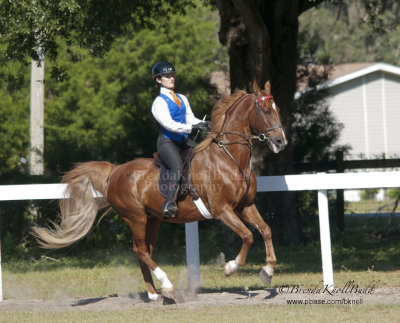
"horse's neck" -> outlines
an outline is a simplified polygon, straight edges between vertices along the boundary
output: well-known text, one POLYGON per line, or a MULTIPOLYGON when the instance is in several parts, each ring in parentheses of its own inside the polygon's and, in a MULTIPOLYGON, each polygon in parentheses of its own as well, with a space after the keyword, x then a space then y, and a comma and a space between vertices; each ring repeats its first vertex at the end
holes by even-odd
POLYGON ((251 135, 251 132, 249 124, 249 114, 251 110, 249 107, 251 104, 250 99, 251 101, 251 96, 247 94, 244 98, 237 103, 239 106, 234 107, 227 112, 226 116, 221 129, 221 132, 228 132, 237 133, 245 135, 251 135))
MULTIPOLYGON (((218 136, 218 140, 226 143, 225 147, 242 168, 246 168, 250 161, 251 147, 251 143, 250 139, 246 140, 245 137, 249 138, 252 136, 249 124, 249 116, 250 110, 248 107, 249 103, 245 101, 250 100, 250 97, 246 97, 241 103, 241 107, 237 107, 240 109, 232 109, 227 115, 221 130, 222 135, 218 136)), ((226 158, 231 158, 227 153, 226 158)), ((221 146, 219 149, 223 149, 221 146)))

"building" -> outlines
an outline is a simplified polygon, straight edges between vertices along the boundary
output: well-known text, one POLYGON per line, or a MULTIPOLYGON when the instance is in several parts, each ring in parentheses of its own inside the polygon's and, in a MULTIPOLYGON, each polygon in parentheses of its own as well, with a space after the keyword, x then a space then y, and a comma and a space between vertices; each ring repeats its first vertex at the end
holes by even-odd
POLYGON ((357 159, 361 156, 368 158, 390 158, 399 157, 400 153, 400 67, 382 63, 361 63, 357 64, 343 64, 335 67, 329 81, 322 86, 329 86, 332 95, 330 102, 330 108, 339 121, 345 125, 338 144, 347 144, 352 147, 351 158, 357 159))

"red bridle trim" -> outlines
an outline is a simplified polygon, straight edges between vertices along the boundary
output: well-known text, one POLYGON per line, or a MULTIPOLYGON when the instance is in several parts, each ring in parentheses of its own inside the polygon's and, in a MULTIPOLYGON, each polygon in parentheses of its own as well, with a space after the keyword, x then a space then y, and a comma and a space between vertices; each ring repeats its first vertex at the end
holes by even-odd
POLYGON ((264 96, 257 99, 256 101, 259 102, 266 100, 270 100, 274 98, 273 97, 272 95, 266 95, 268 96, 264 96))

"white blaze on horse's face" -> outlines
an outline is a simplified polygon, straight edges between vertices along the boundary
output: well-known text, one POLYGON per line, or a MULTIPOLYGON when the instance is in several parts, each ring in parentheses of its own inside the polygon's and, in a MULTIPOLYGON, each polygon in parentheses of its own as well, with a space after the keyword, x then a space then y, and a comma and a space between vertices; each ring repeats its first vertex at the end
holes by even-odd
POLYGON ((267 116, 264 124, 267 131, 265 134, 268 140, 268 146, 272 152, 277 153, 281 151, 285 148, 287 144, 287 140, 281 124, 279 113, 279 109, 273 99, 271 95, 263 96, 263 100, 265 97, 266 99, 262 101, 266 101, 264 106, 268 111, 268 113, 264 114, 264 117, 267 116))
POLYGON ((265 82, 264 90, 260 89, 256 81, 254 81, 253 86, 255 97, 255 111, 254 130, 258 132, 265 139, 267 139, 269 149, 275 153, 282 151, 288 143, 282 127, 279 112, 279 107, 277 106, 271 93, 271 85, 269 81, 265 82))
MULTIPOLYGON (((284 139, 284 144, 285 146, 289 143, 288 142, 286 138, 285 134, 283 130, 283 127, 281 127, 279 128, 281 132, 284 139)), ((280 121, 279 113, 276 105, 274 101, 272 104, 272 106, 273 108, 277 114, 280 121)))

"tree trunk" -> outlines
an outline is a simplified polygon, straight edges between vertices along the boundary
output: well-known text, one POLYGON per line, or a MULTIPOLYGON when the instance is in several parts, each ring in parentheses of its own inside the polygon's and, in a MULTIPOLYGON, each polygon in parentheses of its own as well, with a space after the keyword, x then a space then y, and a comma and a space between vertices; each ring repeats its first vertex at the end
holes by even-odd
MULTIPOLYGON (((290 174, 294 172, 293 163, 293 148, 290 142, 290 128, 293 105, 293 100, 296 88, 298 17, 302 10, 302 1, 283 0, 277 1, 224 0, 216 0, 221 19, 220 42, 226 45, 230 60, 230 79, 232 92, 237 88, 250 90, 254 79, 262 87, 267 80, 270 80, 275 101, 279 107, 282 120, 289 142, 287 149, 277 155, 266 152, 262 168, 263 175, 290 174)), ((279 217, 280 235, 285 242, 297 243, 299 239, 295 203, 295 192, 289 193, 272 193, 268 205, 273 208, 272 212, 279 217)))

